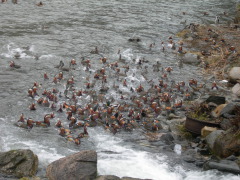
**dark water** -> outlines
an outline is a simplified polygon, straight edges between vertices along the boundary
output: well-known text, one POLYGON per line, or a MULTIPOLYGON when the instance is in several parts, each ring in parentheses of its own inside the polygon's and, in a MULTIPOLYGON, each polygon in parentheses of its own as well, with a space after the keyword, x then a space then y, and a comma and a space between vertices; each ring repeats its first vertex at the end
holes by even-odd
MULTIPOLYGON (((163 67, 171 66, 174 70, 171 78, 176 81, 182 80, 186 81, 191 78, 202 79, 200 71, 197 67, 181 63, 181 57, 168 47, 164 53, 160 50, 162 41, 166 42, 169 36, 173 36, 174 41, 178 41, 174 34, 191 22, 213 24, 216 15, 221 16, 221 22, 226 23, 231 20, 235 1, 209 0, 173 0, 165 1, 161 0, 151 1, 103 0, 99 1, 93 0, 85 1, 75 0, 43 2, 44 6, 40 7, 36 6, 37 1, 26 0, 13 4, 9 2, 0 5, 0 96, 1 100, 0 117, 1 129, 0 150, 4 151, 19 148, 30 148, 39 156, 40 162, 39 175, 43 175, 46 165, 59 158, 83 149, 96 149, 99 153, 99 174, 112 174, 120 176, 128 176, 144 178, 161 179, 236 179, 240 177, 229 175, 223 175, 213 171, 203 172, 187 168, 179 164, 171 168, 168 163, 169 159, 167 155, 160 153, 150 153, 157 150, 149 148, 141 148, 137 145, 125 142, 126 137, 113 136, 99 128, 89 129, 90 138, 84 139, 80 147, 66 141, 58 135, 58 131, 53 127, 43 129, 33 128, 30 132, 12 125, 17 120, 22 112, 28 117, 38 120, 43 120, 43 114, 52 112, 46 107, 33 112, 28 111, 28 106, 35 101, 27 97, 27 91, 35 81, 42 84, 42 88, 56 87, 63 91, 64 85, 54 85, 50 82, 43 82, 43 75, 46 71, 51 78, 59 72, 55 67, 61 59, 66 64, 74 57, 79 65, 81 58, 90 58, 93 72, 101 66, 99 57, 106 56, 111 64, 119 58, 117 53, 120 48, 122 56, 131 67, 128 77, 132 82, 132 86, 136 87, 141 83, 147 87, 142 71, 132 59, 144 58, 150 62, 144 65, 148 69, 159 60, 163 67), (17 65, 21 65, 20 69, 9 69, 9 62, 13 59, 17 65), (128 38, 141 37, 140 43, 128 42, 128 38), (101 55, 95 55, 88 53, 97 46, 101 55), (225 10, 229 14, 226 18, 221 15, 225 10), (148 46, 152 43, 156 44, 150 51, 148 46), (209 16, 203 16, 203 12, 208 12, 209 16), (155 171, 162 173, 160 177, 155 171), (15 59, 16 54, 21 58, 15 59), (187 12, 184 16, 182 12, 187 12)), ((90 75, 84 72, 84 66, 78 66, 75 71, 64 73, 65 77, 74 76, 78 83, 77 85, 80 89, 86 83, 85 78, 90 75)), ((148 80, 157 79, 162 75, 150 70, 146 76, 148 80)), ((110 90, 109 97, 115 97, 119 95, 115 90, 110 90)), ((140 135, 136 132, 128 136, 142 139, 140 135)), ((55 120, 63 117, 58 114, 55 120)), ((113 81, 109 80, 109 85, 113 85, 113 81)), ((97 84, 98 89, 102 84, 97 84)), ((114 74, 108 74, 110 78, 114 74)), ((87 101, 85 96, 83 102, 87 101)), ((123 91, 128 91, 121 87, 123 91)))

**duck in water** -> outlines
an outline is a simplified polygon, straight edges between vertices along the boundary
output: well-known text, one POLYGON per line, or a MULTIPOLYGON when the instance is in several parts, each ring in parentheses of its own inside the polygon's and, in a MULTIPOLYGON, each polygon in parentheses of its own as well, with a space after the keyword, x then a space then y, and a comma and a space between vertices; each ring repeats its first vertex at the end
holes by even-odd
POLYGON ((22 67, 20 65, 16 65, 14 61, 10 61, 10 65, 8 65, 12 68, 15 68, 18 69, 22 67))
POLYGON ((43 3, 41 1, 36 5, 39 6, 43 6, 43 3))

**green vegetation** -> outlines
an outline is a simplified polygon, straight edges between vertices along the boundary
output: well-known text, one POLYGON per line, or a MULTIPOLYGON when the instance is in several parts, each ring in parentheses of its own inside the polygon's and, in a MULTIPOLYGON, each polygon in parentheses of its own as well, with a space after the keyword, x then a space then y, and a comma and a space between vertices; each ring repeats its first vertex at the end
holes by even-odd
POLYGON ((186 129, 184 125, 178 125, 177 127, 179 131, 181 136, 189 140, 193 138, 192 134, 186 130, 186 129))
POLYGON ((196 112, 192 111, 194 112, 189 112, 188 115, 191 119, 192 118, 202 121, 211 121, 211 119, 210 119, 208 114, 206 112, 202 113, 197 112, 199 111, 196 112))
POLYGON ((30 180, 30 179, 26 177, 23 177, 18 180, 30 180))
POLYGON ((211 121, 210 114, 211 110, 209 110, 208 106, 205 104, 194 104, 191 109, 187 114, 188 117, 202 121, 211 121))

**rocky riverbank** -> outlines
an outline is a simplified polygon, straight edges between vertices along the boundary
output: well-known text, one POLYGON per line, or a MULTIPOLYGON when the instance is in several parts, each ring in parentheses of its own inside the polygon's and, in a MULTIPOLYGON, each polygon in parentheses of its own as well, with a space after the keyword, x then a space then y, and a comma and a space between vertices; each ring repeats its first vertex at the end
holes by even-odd
MULTIPOLYGON (((202 121, 216 122, 220 125, 215 128, 205 126, 201 132, 201 136, 193 136, 189 142, 190 146, 186 147, 187 151, 194 152, 186 157, 185 160, 190 163, 194 163, 198 166, 202 166, 204 170, 212 169, 239 174, 240 172, 239 166, 240 164, 240 140, 239 136, 240 130, 240 65, 240 39, 239 32, 240 28, 239 23, 239 14, 240 10, 238 7, 237 16, 232 23, 227 25, 223 24, 205 25, 191 24, 177 35, 183 39, 179 43, 183 46, 185 51, 181 51, 182 56, 193 57, 197 56, 197 58, 189 58, 192 60, 187 62, 197 64, 202 67, 203 76, 212 81, 212 85, 210 94, 215 95, 210 102, 205 100, 208 98, 205 94, 191 104, 197 104, 201 106, 189 108, 196 113, 189 119, 196 119, 202 121), (206 159, 203 163, 196 160, 196 152, 206 159), (228 99, 226 101, 218 103, 223 99, 228 99)), ((189 126, 193 132, 195 127, 192 121, 189 126)), ((185 134, 189 137, 189 133, 185 134)))

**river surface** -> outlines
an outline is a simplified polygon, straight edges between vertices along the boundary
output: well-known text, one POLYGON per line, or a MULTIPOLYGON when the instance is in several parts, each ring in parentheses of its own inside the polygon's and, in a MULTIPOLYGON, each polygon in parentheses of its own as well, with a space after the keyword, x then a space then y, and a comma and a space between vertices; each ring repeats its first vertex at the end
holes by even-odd
MULTIPOLYGON (((50 81, 46 83, 43 79, 43 75, 46 71, 51 78, 59 72, 56 67, 61 59, 66 65, 74 57, 79 65, 81 59, 91 58, 91 71, 95 72, 102 65, 98 59, 105 55, 111 64, 119 58, 118 49, 130 68, 126 78, 134 88, 140 84, 149 89, 146 79, 151 80, 157 79, 161 74, 151 71, 151 66, 157 62, 161 63, 162 67, 171 66, 174 70, 171 76, 174 81, 186 81, 191 78, 201 81, 201 73, 197 67, 182 63, 175 50, 168 48, 163 52, 161 42, 167 42, 169 35, 173 37, 174 41, 178 41, 174 34, 190 23, 200 23, 213 24, 216 15, 220 16, 220 23, 226 23, 232 19, 235 0, 167 0, 103 0, 99 1, 95 0, 66 0, 44 1, 42 7, 35 6, 39 1, 21 0, 15 5, 11 1, 0 5, 0 98, 1 102, 0 115, 0 150, 5 151, 18 148, 23 149, 28 148, 38 155, 40 162, 38 176, 44 176, 46 166, 51 162, 67 155, 86 149, 95 149, 98 153, 98 174, 103 175, 116 175, 120 177, 126 176, 159 180, 205 179, 214 180, 227 179, 236 180, 240 177, 229 174, 225 174, 215 171, 204 172, 199 169, 183 163, 179 160, 180 152, 176 151, 171 153, 159 150, 157 146, 149 146, 144 139, 143 134, 138 131, 129 132, 113 135, 99 127, 95 128, 89 128, 89 138, 84 138, 79 147, 58 135, 58 130, 53 126, 46 128, 34 128, 30 131, 14 126, 21 113, 36 120, 43 120, 43 115, 52 112, 49 108, 38 108, 36 112, 29 111, 28 107, 34 100, 27 96, 27 90, 32 87, 35 81, 43 85, 40 89, 56 87, 63 91, 65 86, 61 84, 55 85, 50 81), (148 61, 143 69, 137 67, 137 62, 141 57, 148 61), (21 69, 13 69, 8 66, 11 60, 20 65, 21 69), (129 42, 128 39, 137 37, 141 38, 141 42, 129 42), (99 54, 89 54, 98 46, 99 54), (155 43, 155 47, 149 48, 150 43, 155 43), (225 10, 229 16, 221 16, 225 10), (144 68, 149 70, 144 77, 144 68), (208 12, 209 16, 204 16, 203 12, 208 12), (185 16, 182 12, 186 12, 185 16)), ((76 70, 64 73, 66 78, 74 75, 80 89, 85 84, 84 79, 90 74, 85 72, 83 66, 76 66, 76 70)), ((117 99, 119 92, 111 88, 108 97, 117 99)), ((111 69, 108 76, 113 78, 109 80, 109 87, 113 86, 115 77, 111 69)), ((130 91, 119 84, 119 88, 124 94, 130 91)), ((85 95, 80 101, 86 103, 89 97, 85 95)), ((57 113, 54 121, 63 117, 57 113)), ((102 83, 96 85, 97 90, 102 83)))

